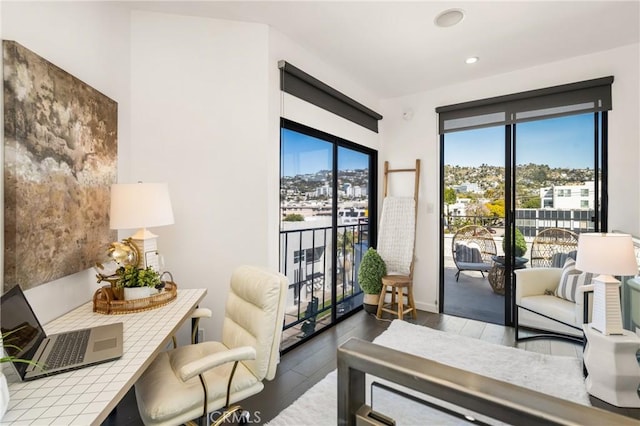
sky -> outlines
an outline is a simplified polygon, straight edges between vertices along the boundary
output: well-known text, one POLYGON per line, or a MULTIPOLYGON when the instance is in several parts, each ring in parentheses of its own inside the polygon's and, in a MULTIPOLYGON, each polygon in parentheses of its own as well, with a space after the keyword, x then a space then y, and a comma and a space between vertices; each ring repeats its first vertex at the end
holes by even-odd
MULTIPOLYGON (((593 168, 594 131, 593 114, 590 113, 516 124, 516 164, 546 164, 553 168, 593 168)), ((498 166, 504 166, 504 126, 449 133, 445 135, 444 150, 445 164, 474 167, 483 164, 498 166)))
MULTIPOLYGON (((516 164, 545 164, 552 168, 572 168, 576 169, 593 168, 593 139, 594 129, 592 113, 528 122, 517 124, 516 164)), ((504 126, 499 126, 445 134, 445 164, 475 167, 485 164, 495 166, 504 166, 504 126)), ((305 135, 288 129, 282 129, 282 141, 281 172, 283 176, 291 176, 314 173, 320 170, 330 170, 332 166, 332 144, 323 140, 305 135)), ((338 155, 340 169, 362 169, 368 167, 368 155, 340 147, 338 155)))
MULTIPOLYGON (((283 176, 291 176, 314 173, 320 170, 332 170, 332 143, 305 135, 288 129, 282 129, 282 141, 281 172, 283 176)), ((351 169, 363 169, 368 168, 368 155, 341 147, 338 149, 338 166, 340 170, 351 169)))

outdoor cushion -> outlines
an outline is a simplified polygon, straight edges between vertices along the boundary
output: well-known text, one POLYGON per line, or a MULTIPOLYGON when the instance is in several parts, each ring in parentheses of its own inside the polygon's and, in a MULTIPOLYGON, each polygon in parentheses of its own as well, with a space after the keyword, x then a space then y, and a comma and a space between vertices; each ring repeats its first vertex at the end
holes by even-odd
POLYGON ((462 244, 456 244, 456 261, 461 262, 472 264, 483 264, 483 260, 480 251, 477 247, 472 247, 462 244))

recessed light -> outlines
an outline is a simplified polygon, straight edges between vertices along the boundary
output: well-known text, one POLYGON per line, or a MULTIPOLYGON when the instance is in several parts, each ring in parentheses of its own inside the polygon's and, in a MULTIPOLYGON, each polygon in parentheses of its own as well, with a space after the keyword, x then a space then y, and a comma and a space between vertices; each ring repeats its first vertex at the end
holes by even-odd
POLYGON ((465 63, 468 64, 472 64, 476 63, 479 59, 480 58, 473 56, 475 57, 470 57, 465 60, 465 63))
POLYGON ((434 21, 435 25, 441 27, 450 27, 455 25, 461 22, 464 18, 464 10, 455 8, 446 10, 437 15, 434 21))

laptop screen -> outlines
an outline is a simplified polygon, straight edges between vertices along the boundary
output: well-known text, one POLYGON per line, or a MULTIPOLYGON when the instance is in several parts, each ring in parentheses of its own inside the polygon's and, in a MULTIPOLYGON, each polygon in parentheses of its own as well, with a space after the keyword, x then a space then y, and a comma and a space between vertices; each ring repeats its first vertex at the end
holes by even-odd
MULTIPOLYGON (((7 355, 29 360, 33 358, 34 354, 42 341, 46 336, 42 327, 36 317, 23 292, 17 284, 1 297, 0 314, 0 327, 3 336, 7 336, 3 340, 3 345, 7 355)), ((28 364, 14 361, 14 365, 21 377, 24 377, 28 364)))

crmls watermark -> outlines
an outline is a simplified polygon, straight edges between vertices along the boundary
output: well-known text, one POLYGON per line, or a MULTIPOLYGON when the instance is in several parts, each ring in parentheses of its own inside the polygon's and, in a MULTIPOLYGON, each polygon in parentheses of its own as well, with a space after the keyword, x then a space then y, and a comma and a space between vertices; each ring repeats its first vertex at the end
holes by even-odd
MULTIPOLYGON (((222 423, 237 424, 260 424, 262 420, 260 411, 254 411, 240 410, 230 414, 229 417, 222 423)), ((209 421, 214 422, 225 413, 222 411, 214 411, 209 414, 209 421)))

